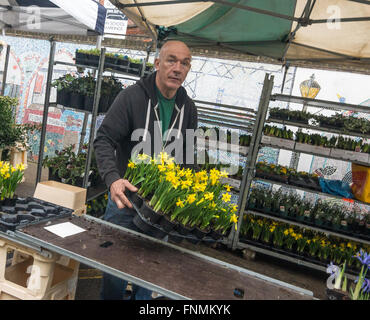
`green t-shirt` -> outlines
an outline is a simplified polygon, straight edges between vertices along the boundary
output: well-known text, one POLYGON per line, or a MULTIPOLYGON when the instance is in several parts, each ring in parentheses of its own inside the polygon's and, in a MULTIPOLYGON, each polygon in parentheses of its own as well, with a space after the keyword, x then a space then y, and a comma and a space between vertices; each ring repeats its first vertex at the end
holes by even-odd
POLYGON ((164 141, 166 137, 164 134, 169 128, 172 115, 175 103, 176 94, 172 99, 168 99, 163 96, 157 87, 156 86, 156 91, 159 105, 160 117, 160 118, 162 122, 162 137, 164 141))

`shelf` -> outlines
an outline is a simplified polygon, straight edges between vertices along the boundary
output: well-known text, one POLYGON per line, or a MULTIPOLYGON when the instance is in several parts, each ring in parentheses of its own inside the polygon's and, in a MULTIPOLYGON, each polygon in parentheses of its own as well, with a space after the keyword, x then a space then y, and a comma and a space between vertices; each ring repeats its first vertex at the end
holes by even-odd
POLYGON ((282 182, 266 179, 255 176, 253 180, 257 180, 262 181, 267 183, 276 184, 286 187, 312 193, 317 194, 322 196, 335 198, 343 200, 343 201, 352 202, 368 206, 370 206, 370 203, 363 202, 359 200, 355 199, 348 199, 341 196, 337 195, 330 194, 319 191, 313 190, 308 188, 304 188, 302 187, 284 183, 282 182))
POLYGON ((370 241, 368 240, 363 239, 350 236, 346 235, 342 233, 332 231, 314 226, 312 226, 292 220, 288 219, 284 219, 284 218, 271 215, 248 209, 243 212, 246 214, 250 213, 259 216, 273 220, 274 220, 286 223, 291 225, 295 225, 299 227, 313 230, 341 238, 345 238, 353 241, 360 242, 366 244, 370 244, 370 241))
POLYGON ((282 101, 294 103, 304 104, 307 106, 324 109, 333 110, 347 110, 357 112, 366 113, 370 113, 370 109, 368 106, 364 106, 344 103, 332 101, 328 101, 316 99, 306 98, 296 96, 292 96, 280 94, 273 94, 270 99, 272 101, 282 101))
POLYGON ((237 125, 226 123, 223 121, 219 121, 211 120, 206 117, 207 118, 204 118, 200 115, 198 115, 198 122, 221 126, 226 128, 239 129, 244 131, 251 132, 252 127, 249 127, 237 125))
MULTIPOLYGON (((88 114, 92 114, 92 111, 84 110, 76 108, 68 107, 58 104, 56 102, 53 102, 49 103, 49 106, 53 106, 64 110, 71 110, 71 111, 83 113, 88 114)), ((104 115, 107 113, 99 113, 96 115, 104 115)))
MULTIPOLYGON (((120 74, 135 78, 131 80, 136 80, 140 78, 140 75, 138 75, 126 72, 119 70, 114 69, 110 67, 104 67, 104 69, 103 71, 120 74)), ((97 66, 85 65, 81 64, 71 63, 60 61, 55 61, 54 64, 65 65, 74 67, 87 68, 95 70, 99 70, 97 66)))
MULTIPOLYGON (((240 240, 237 244, 237 245, 239 249, 249 249, 253 251, 257 252, 276 258, 293 263, 300 265, 317 270, 322 271, 326 273, 326 271, 327 267, 322 265, 307 261, 281 253, 276 252, 265 248, 262 248, 256 245, 250 244, 245 243, 241 241, 240 240)), ((351 273, 345 273, 345 275, 348 279, 355 280, 357 279, 357 275, 349 274, 351 273)))
POLYGON ((333 148, 327 148, 306 144, 298 143, 292 140, 278 138, 264 135, 261 140, 261 144, 265 147, 269 147, 288 150, 291 151, 308 154, 321 157, 329 158, 342 161, 349 162, 353 162, 361 165, 370 166, 370 154, 364 153, 357 153, 346 150, 344 150, 333 148), (362 156, 363 161, 354 159, 362 156))
POLYGON ((302 128, 331 133, 340 134, 338 135, 352 136, 361 137, 366 139, 370 139, 370 134, 365 134, 354 132, 348 132, 346 133, 340 130, 333 129, 320 126, 314 126, 307 124, 296 122, 285 120, 269 118, 265 121, 268 123, 276 123, 284 125, 293 126, 302 128))
MULTIPOLYGON (((235 145, 219 141, 215 141, 216 146, 215 146, 217 150, 222 151, 238 154, 242 155, 242 156, 246 157, 248 153, 249 147, 242 146, 238 145, 235 145)), ((197 146, 200 147, 199 141, 204 141, 204 145, 205 149, 209 150, 209 140, 198 136, 197 141, 197 146)))

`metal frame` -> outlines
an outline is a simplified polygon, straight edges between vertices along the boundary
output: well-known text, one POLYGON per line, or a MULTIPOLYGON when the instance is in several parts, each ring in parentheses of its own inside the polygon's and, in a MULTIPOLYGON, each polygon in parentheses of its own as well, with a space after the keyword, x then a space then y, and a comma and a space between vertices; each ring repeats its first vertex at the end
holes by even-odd
MULTIPOLYGON (((70 109, 76 112, 81 112, 85 113, 83 125, 80 136, 79 151, 80 152, 86 134, 86 130, 89 114, 92 114, 89 140, 89 144, 87 154, 86 164, 82 187, 87 189, 88 179, 90 169, 92 152, 92 147, 95 135, 96 120, 98 113, 98 109, 102 79, 104 72, 109 72, 113 74, 120 74, 127 77, 119 77, 129 80, 136 80, 140 78, 138 76, 130 75, 125 72, 104 67, 105 55, 106 48, 100 48, 101 52, 98 67, 65 62, 59 61, 55 61, 55 54, 56 42, 52 39, 50 39, 51 44, 49 56, 49 63, 45 95, 42 125, 37 172, 35 185, 41 180, 42 162, 44 155, 44 149, 47 123, 48 113, 50 105, 57 105, 49 101, 50 99, 51 85, 53 73, 54 65, 58 64, 76 67, 80 67, 95 70, 95 76, 97 79, 97 84, 95 88, 94 97, 93 108, 91 112, 71 108, 61 107, 64 109, 70 109)), ((93 199, 94 197, 90 195, 89 200, 93 199)), ((149 56, 150 51, 148 51, 149 56)))
POLYGON ((2 82, 1 95, 4 96, 5 92, 6 81, 7 77, 8 68, 10 52, 10 45, 7 45, 6 52, 4 67, 3 74, 2 82))
MULTIPOLYGON (((254 170, 256 158, 251 155, 258 153, 259 148, 265 146, 281 149, 288 149, 280 146, 268 145, 261 143, 262 130, 265 122, 272 122, 301 127, 308 127, 313 130, 335 133, 340 133, 338 131, 319 127, 314 127, 298 123, 294 123, 287 121, 269 121, 264 117, 262 123, 260 122, 256 135, 257 139, 250 145, 248 156, 248 165, 244 173, 240 188, 240 194, 238 206, 238 210, 239 216, 237 230, 230 233, 227 244, 233 249, 250 249, 259 252, 281 259, 292 262, 322 271, 327 271, 322 266, 304 262, 301 260, 293 258, 287 255, 280 254, 241 242, 239 238, 240 229, 243 219, 243 214, 248 212, 260 216, 298 226, 328 234, 362 243, 369 244, 369 241, 353 237, 347 235, 324 229, 281 218, 250 210, 245 210, 246 200, 252 180, 261 181, 273 184, 279 184, 291 188, 335 198, 343 198, 328 194, 285 184, 270 180, 255 177, 254 170), (254 162, 250 161, 254 158, 254 162)), ((266 108, 262 111, 266 117, 268 106, 270 101, 284 101, 290 103, 299 103, 308 106, 325 109, 333 110, 351 110, 357 112, 370 113, 370 108, 351 104, 344 104, 335 102, 313 99, 281 94, 275 94, 271 95, 267 87, 272 84, 273 80, 268 84, 265 79, 264 87, 261 96, 259 109, 266 108)), ((340 159, 327 155, 321 155, 319 156, 346 161, 350 160, 340 159)), ((354 134, 351 136, 364 136, 370 139, 369 135, 354 134)), ((302 153, 311 154, 313 153, 300 151, 302 153)), ((354 201, 357 203, 363 203, 360 201, 354 201)))
POLYGON ((48 69, 46 87, 44 105, 41 134, 40 135, 40 142, 38 162, 36 178, 36 185, 41 180, 42 162, 44 154, 44 149, 46 133, 48 114, 50 102, 51 83, 52 79, 54 62, 56 43, 55 41, 51 39, 48 69))
POLYGON ((238 220, 237 229, 230 232, 228 239, 229 246, 234 250, 237 246, 237 242, 239 237, 240 229, 243 218, 243 214, 244 210, 240 210, 246 206, 247 199, 254 174, 254 170, 258 153, 258 147, 262 138, 263 129, 271 94, 273 87, 273 82, 274 76, 272 75, 266 74, 259 104, 256 122, 255 126, 254 126, 245 168, 244 167, 243 177, 241 182, 238 203, 238 220))

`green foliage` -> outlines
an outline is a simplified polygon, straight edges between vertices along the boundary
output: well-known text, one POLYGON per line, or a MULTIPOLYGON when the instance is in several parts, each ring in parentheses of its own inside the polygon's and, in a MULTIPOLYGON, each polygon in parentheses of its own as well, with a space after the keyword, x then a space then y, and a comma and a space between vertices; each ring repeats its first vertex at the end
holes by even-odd
POLYGON ((15 124, 15 108, 18 104, 18 99, 4 96, 0 96, 0 149, 8 148, 14 146, 18 143, 27 148, 27 143, 28 133, 40 129, 40 125, 32 124, 15 124))
MULTIPOLYGON (((47 156, 43 159, 42 163, 43 167, 46 167, 51 169, 53 175, 57 175, 59 178, 64 179, 65 183, 75 185, 78 181, 79 178, 83 178, 85 171, 87 151, 88 147, 87 144, 83 145, 81 153, 76 154, 73 150, 75 149, 75 145, 73 144, 66 147, 60 151, 56 150, 55 152, 56 156, 52 157, 47 156)), ((91 160, 91 167, 90 174, 98 172, 95 157, 93 156, 91 160)))

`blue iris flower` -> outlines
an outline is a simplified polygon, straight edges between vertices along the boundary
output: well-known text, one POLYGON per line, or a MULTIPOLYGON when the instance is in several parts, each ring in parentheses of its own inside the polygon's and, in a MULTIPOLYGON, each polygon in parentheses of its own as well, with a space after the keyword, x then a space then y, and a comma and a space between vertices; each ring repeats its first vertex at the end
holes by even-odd
POLYGON ((360 252, 357 253, 354 257, 358 259, 361 263, 369 268, 370 268, 370 254, 369 254, 365 252, 361 249, 360 248, 360 252))

